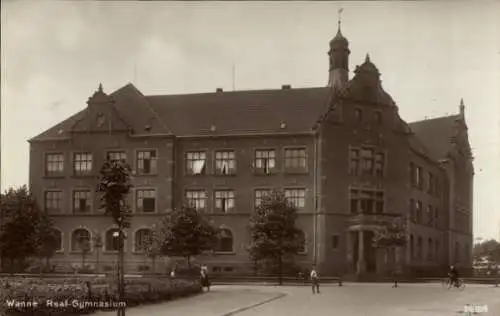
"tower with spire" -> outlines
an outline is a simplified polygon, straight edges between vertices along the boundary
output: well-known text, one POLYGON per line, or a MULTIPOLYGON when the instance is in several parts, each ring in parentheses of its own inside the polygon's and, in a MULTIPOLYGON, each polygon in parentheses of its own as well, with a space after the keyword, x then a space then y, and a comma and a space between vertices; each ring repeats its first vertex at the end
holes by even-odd
POLYGON ((342 8, 339 10, 338 27, 336 36, 330 41, 330 49, 328 53, 329 57, 329 75, 328 86, 334 89, 339 89, 345 85, 349 79, 349 55, 350 53, 348 40, 342 35, 341 30, 341 18, 342 8))

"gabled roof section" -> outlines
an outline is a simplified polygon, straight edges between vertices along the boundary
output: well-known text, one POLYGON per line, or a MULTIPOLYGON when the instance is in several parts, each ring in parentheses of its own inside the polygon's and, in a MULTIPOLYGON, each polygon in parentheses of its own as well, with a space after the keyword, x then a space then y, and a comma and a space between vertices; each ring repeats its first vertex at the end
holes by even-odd
POLYGON ((330 89, 326 87, 318 88, 285 89, 277 90, 262 90, 208 93, 181 95, 169 95, 147 96, 146 99, 158 114, 177 136, 193 136, 259 134, 270 133, 278 134, 289 133, 299 133, 311 131, 320 116, 324 111, 329 98, 330 89))
POLYGON ((408 123, 416 138, 425 146, 431 158, 437 161, 444 159, 452 148, 452 140, 456 133, 457 124, 460 118, 458 114, 450 116, 441 117, 408 123))
POLYGON ((71 137, 69 133, 73 125, 78 121, 82 119, 85 115, 85 108, 70 117, 54 126, 34 137, 29 140, 29 142, 32 142, 48 140, 62 140, 71 137))
MULTIPOLYGON (((60 140, 67 139, 70 135, 72 129, 78 131, 88 130, 90 128, 104 131, 109 129, 109 123, 111 123, 112 128, 122 130, 130 130, 138 134, 171 134, 171 132, 158 115, 139 90, 131 84, 128 84, 109 95, 114 102, 113 106, 108 110, 104 110, 102 114, 109 116, 101 126, 93 126, 100 120, 96 116, 99 112, 89 116, 89 108, 87 107, 65 120, 34 137, 29 141, 60 140)), ((106 98, 97 91, 89 100, 99 101, 99 103, 111 100, 106 98)), ((96 104, 99 106, 103 104, 96 104)))
POLYGON ((160 117, 156 110, 149 103, 147 99, 133 84, 130 83, 111 94, 115 101, 115 106, 125 120, 131 123, 135 134, 163 134, 170 135, 173 133, 165 123, 165 117, 160 117))

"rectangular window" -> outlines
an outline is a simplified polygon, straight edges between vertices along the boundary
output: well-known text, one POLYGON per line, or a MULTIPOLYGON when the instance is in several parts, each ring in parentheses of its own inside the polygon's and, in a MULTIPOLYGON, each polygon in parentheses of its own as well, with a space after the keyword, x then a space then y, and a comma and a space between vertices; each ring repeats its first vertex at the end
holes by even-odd
POLYGON ((422 168, 419 166, 418 165, 415 169, 415 186, 420 189, 422 188, 422 168))
POLYGON ((385 161, 384 163, 385 158, 383 153, 376 153, 375 156, 375 167, 374 165, 375 172, 375 176, 379 177, 383 177, 384 173, 384 167, 385 161))
POLYGON ((417 201, 415 205, 416 219, 416 223, 421 224, 423 219, 422 218, 422 203, 421 201, 417 201))
POLYGON ((433 226, 434 218, 434 213, 432 205, 428 205, 427 208, 427 219, 428 223, 426 223, 430 226, 433 226))
POLYGON ((359 165, 360 165, 359 161, 360 159, 359 154, 359 150, 357 149, 352 149, 350 152, 350 167, 349 171, 350 175, 355 176, 359 175, 359 165))
POLYGON ((305 171, 307 167, 307 153, 306 148, 286 148, 285 151, 285 167, 286 171, 290 172, 299 171, 305 171))
POLYGON ((361 109, 355 109, 354 114, 354 118, 356 122, 361 122, 362 120, 362 113, 361 109))
POLYGON ((410 199, 409 204, 410 218, 413 223, 417 222, 416 221, 416 212, 415 201, 414 199, 410 199))
POLYGON ((138 212, 147 213, 154 213, 156 210, 156 190, 154 189, 137 189, 136 192, 136 209, 138 212))
POLYGON ((410 179, 410 184, 411 186, 415 186, 415 167, 414 163, 410 163, 409 169, 410 171, 410 175, 409 173, 410 179))
POLYGON ((126 152, 124 151, 111 151, 107 153, 107 159, 113 162, 119 161, 123 161, 126 162, 127 158, 126 152))
POLYGON ((259 207, 261 205, 262 201, 262 199, 266 196, 270 194, 271 190, 267 189, 257 189, 259 190, 255 190, 255 207, 259 207))
POLYGON ((339 245, 339 236, 337 235, 332 235, 332 248, 333 250, 337 250, 339 245))
POLYGON ((141 151, 137 151, 137 172, 140 174, 144 175, 151 174, 155 174, 157 171, 157 154, 156 150, 139 150, 141 151))
POLYGON ((46 212, 51 213, 61 213, 62 207, 61 209, 62 203, 62 192, 60 191, 47 191, 45 192, 44 203, 44 207, 46 212))
POLYGON ((440 227, 440 223, 438 222, 440 222, 439 209, 436 207, 434 207, 434 226, 435 228, 439 228, 440 227))
POLYGON ((224 213, 229 211, 233 209, 235 205, 235 198, 234 191, 230 190, 218 190, 220 191, 215 191, 215 208, 217 212, 221 212, 224 213))
POLYGON ((428 261, 433 260, 433 242, 431 238, 428 239, 427 254, 427 259, 430 260, 428 261))
POLYGON ((92 170, 92 154, 90 153, 77 153, 75 154, 74 155, 74 174, 77 175, 84 175, 89 174, 92 170))
POLYGON ((376 192, 375 195, 375 212, 379 214, 384 213, 384 192, 376 192))
POLYGON ((373 149, 362 149, 361 151, 362 165, 362 175, 373 175, 374 167, 374 153, 373 149))
POLYGON ((265 174, 269 174, 273 173, 276 167, 276 154, 275 150, 256 150, 255 153, 255 169, 256 173, 265 174))
POLYGON ((384 192, 366 190, 360 191, 352 189, 350 193, 350 210, 352 214, 360 213, 365 214, 380 213, 384 212, 384 192))
POLYGON ((375 123, 379 124, 382 123, 382 113, 377 111, 375 112, 374 113, 374 119, 375 123))
POLYGON ((52 153, 46 155, 46 159, 45 174, 48 176, 53 176, 62 175, 64 171, 64 155, 61 153, 52 153))
POLYGON ((197 210, 202 210, 206 209, 206 204, 207 200, 206 193, 204 190, 190 190, 186 191, 186 198, 188 205, 195 208, 197 210))
POLYGON ((427 179, 428 181, 427 188, 427 192, 430 194, 434 194, 435 190, 434 184, 435 180, 434 179, 434 175, 430 172, 429 171, 427 179))
POLYGON ((285 196, 290 203, 297 209, 304 208, 305 206, 306 194, 306 190, 304 189, 286 189, 285 192, 285 196))
POLYGON ((223 175, 235 174, 236 172, 236 158, 235 151, 217 151, 215 154, 215 160, 216 174, 223 175))
POLYGON ((73 209, 74 213, 90 213, 92 204, 91 191, 89 190, 79 190, 73 192, 73 209))
POLYGON ((186 173, 190 175, 201 175, 206 173, 206 153, 201 151, 199 152, 187 152, 185 156, 186 161, 185 162, 186 169, 186 173))
POLYGON ((435 242, 435 258, 438 259, 439 259, 440 255, 439 257, 440 249, 440 243, 437 239, 435 242))

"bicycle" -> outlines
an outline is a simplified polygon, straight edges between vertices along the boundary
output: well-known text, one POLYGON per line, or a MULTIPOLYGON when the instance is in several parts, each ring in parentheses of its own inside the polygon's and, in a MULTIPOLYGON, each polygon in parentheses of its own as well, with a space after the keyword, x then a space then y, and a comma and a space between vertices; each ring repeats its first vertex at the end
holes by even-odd
POLYGON ((465 284, 464 280, 460 278, 453 284, 451 284, 451 279, 449 278, 447 278, 442 280, 442 286, 447 288, 449 290, 453 288, 456 288, 460 290, 464 290, 465 288, 465 284))

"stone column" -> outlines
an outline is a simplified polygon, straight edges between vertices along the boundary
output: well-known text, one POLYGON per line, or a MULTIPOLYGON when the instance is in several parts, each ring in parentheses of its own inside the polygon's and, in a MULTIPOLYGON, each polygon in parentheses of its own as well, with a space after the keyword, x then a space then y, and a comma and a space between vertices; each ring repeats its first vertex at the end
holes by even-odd
POLYGON ((353 254, 352 235, 351 237, 352 232, 350 231, 346 231, 346 244, 347 264, 347 268, 348 272, 352 272, 354 264, 353 259, 353 254))
POLYGON ((360 230, 359 233, 358 252, 357 272, 357 274, 364 274, 366 270, 366 264, 364 254, 364 235, 362 230, 360 230))

